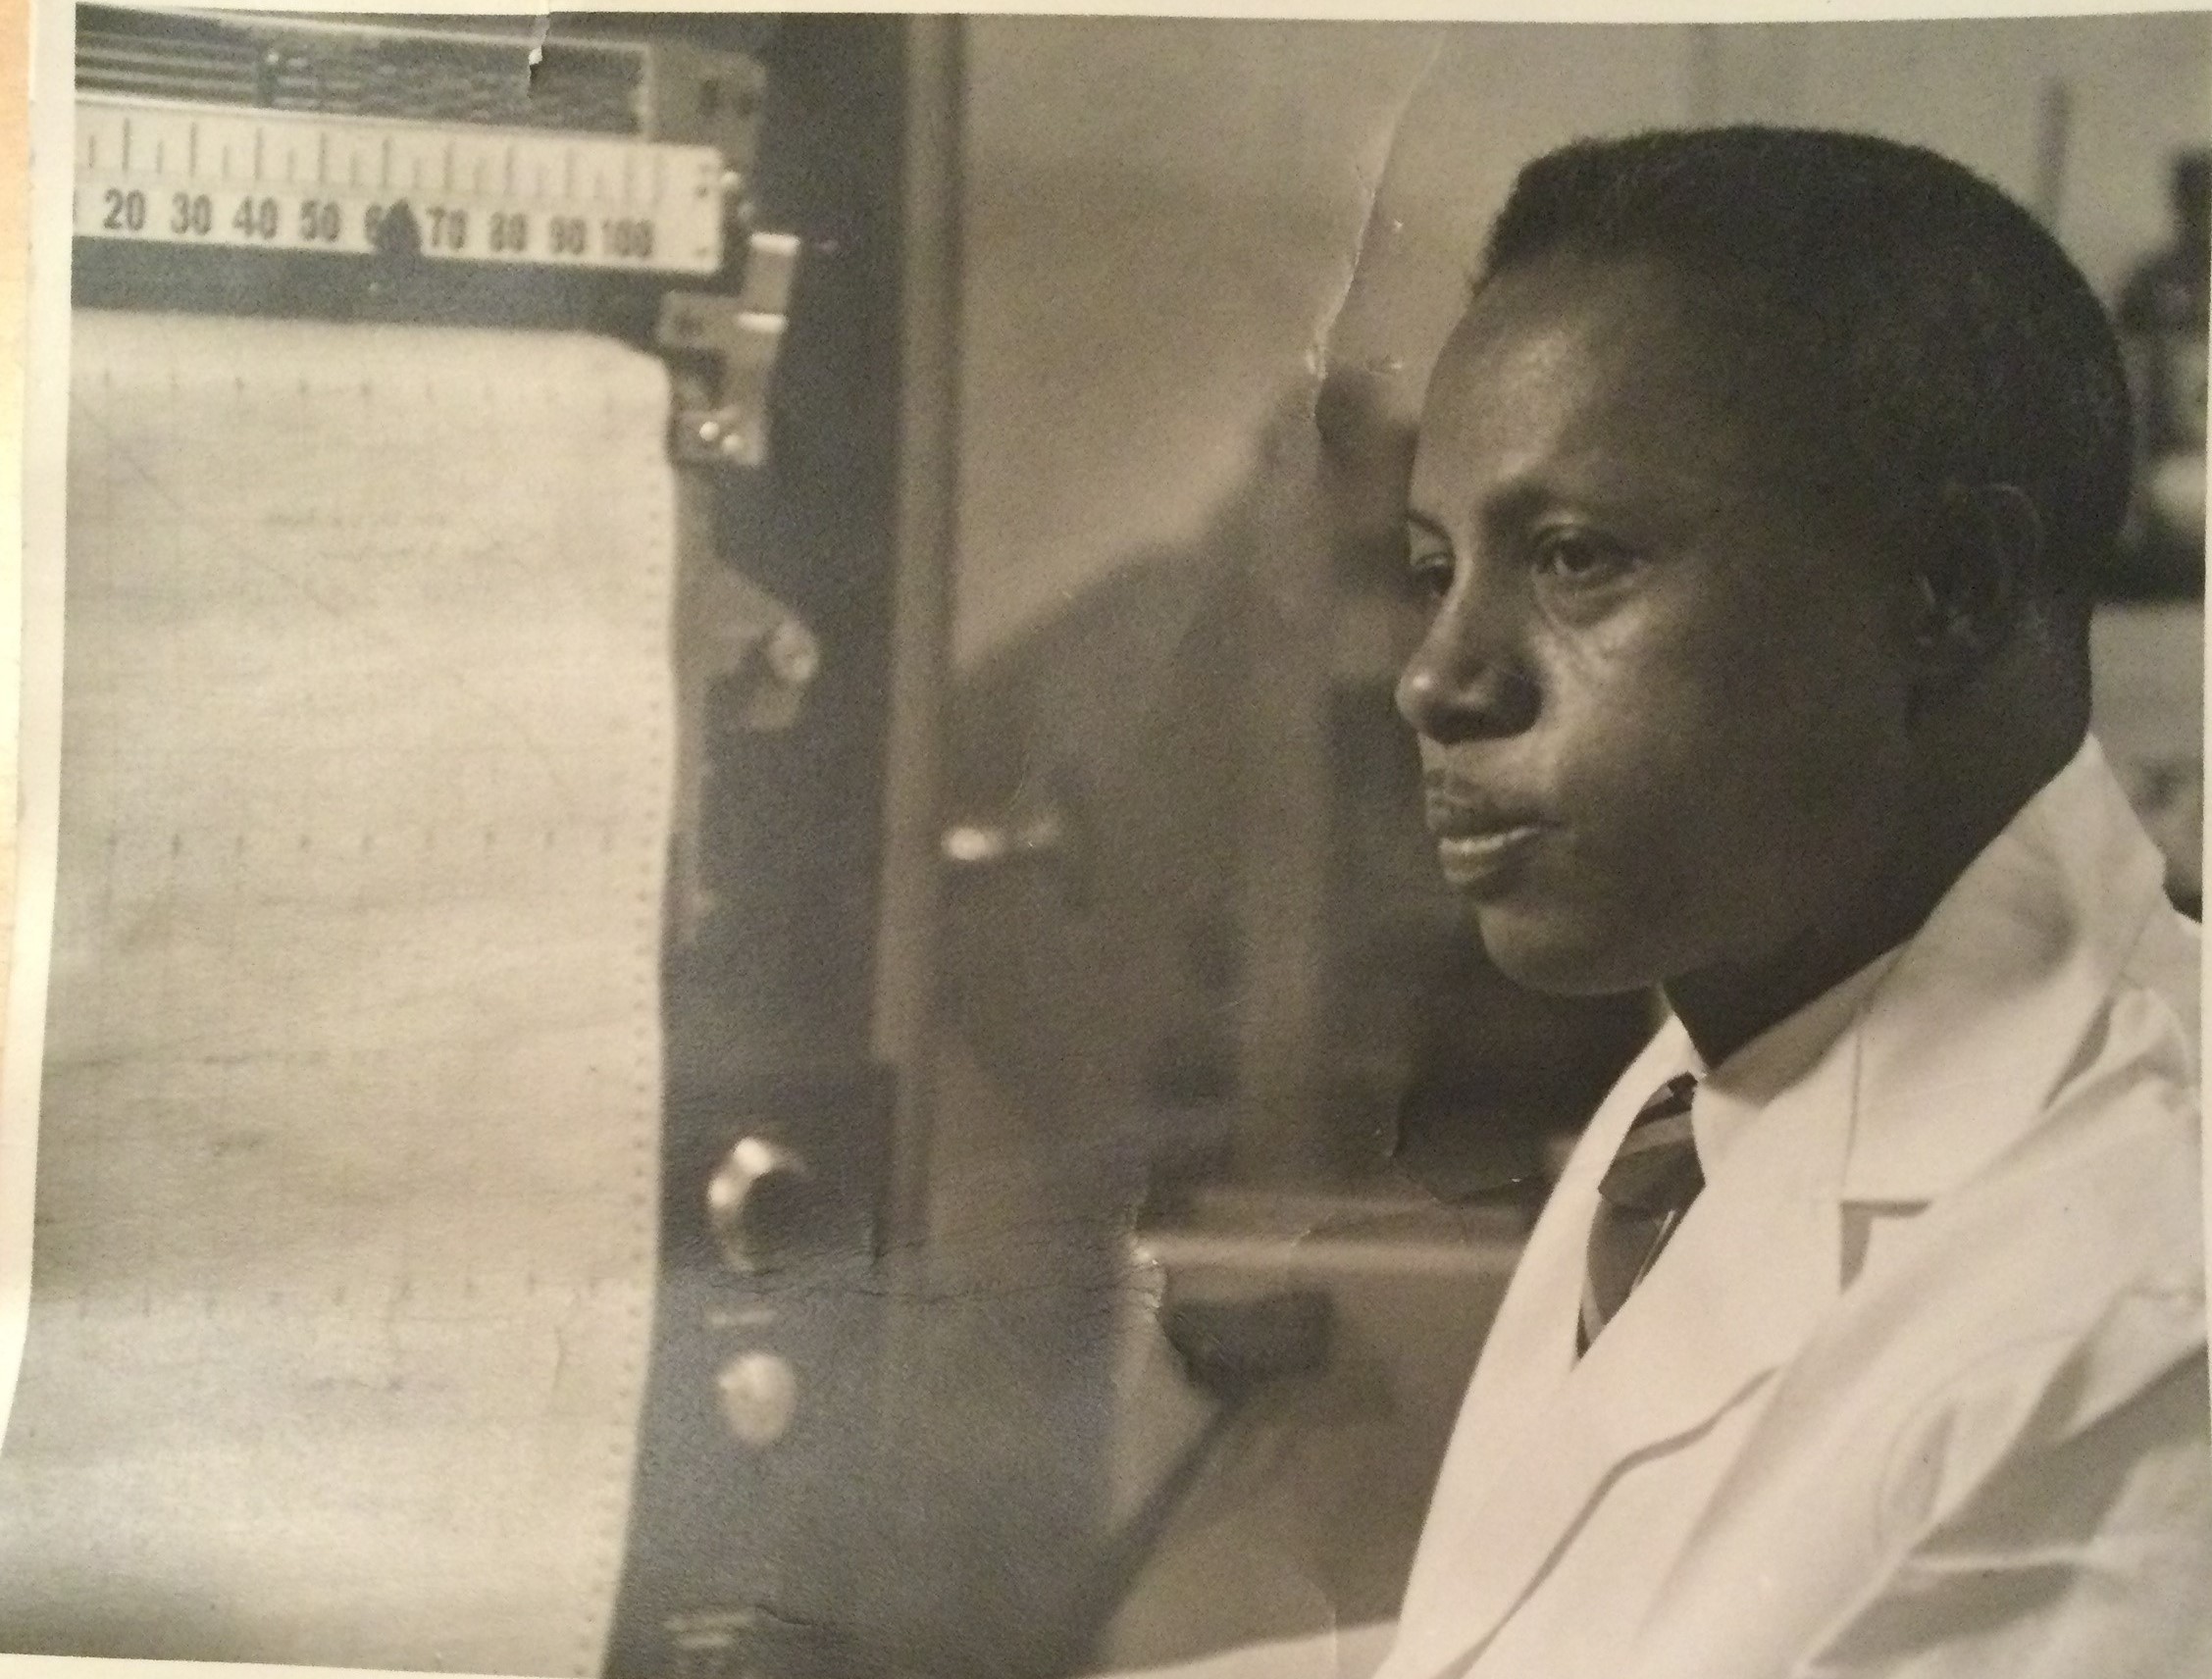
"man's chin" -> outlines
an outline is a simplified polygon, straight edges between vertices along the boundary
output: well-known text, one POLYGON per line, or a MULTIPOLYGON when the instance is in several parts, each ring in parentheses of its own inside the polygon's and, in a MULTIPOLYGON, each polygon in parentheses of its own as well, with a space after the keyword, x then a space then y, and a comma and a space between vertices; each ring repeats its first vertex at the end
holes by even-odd
POLYGON ((1601 928, 1580 923, 1574 917, 1538 914, 1504 904, 1478 905, 1474 915, 1486 955, 1505 977, 1526 990, 1561 996, 1597 996, 1645 990, 1659 982, 1643 960, 1601 928))

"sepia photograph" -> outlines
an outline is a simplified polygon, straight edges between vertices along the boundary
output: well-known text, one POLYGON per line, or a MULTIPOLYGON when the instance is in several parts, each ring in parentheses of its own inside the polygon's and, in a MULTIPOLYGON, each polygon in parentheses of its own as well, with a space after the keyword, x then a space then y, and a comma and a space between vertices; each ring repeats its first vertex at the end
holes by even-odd
POLYGON ((355 13, 30 1, 48 225, 29 410, 18 902, 0 1101, 0 1654, 607 1679, 2193 1679, 2212 1674, 2212 1478, 2199 1043, 2208 319, 2212 319, 2212 13, 1622 23, 692 11, 355 13))

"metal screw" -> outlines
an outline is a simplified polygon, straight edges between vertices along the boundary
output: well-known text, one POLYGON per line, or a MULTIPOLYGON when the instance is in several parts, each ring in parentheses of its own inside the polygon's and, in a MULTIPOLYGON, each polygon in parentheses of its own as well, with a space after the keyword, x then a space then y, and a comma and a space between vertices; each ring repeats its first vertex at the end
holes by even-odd
POLYGON ((779 624, 768 639, 765 650, 770 667, 781 680, 795 687, 803 685, 812 679, 819 667, 819 648, 812 636, 798 623, 787 620, 779 624))

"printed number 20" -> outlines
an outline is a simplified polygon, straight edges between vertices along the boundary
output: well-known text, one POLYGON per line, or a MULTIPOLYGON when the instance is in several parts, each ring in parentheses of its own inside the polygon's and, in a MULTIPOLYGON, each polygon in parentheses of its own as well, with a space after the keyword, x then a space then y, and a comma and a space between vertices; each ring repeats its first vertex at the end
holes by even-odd
POLYGON ((146 200, 142 191, 108 188, 104 194, 105 213, 102 224, 105 230, 136 232, 143 230, 146 219, 146 200))

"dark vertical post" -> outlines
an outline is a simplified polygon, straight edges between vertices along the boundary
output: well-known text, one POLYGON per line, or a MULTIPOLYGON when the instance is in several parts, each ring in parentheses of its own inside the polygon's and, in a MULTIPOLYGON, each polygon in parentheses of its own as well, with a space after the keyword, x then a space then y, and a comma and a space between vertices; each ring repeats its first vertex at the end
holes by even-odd
POLYGON ((879 1278, 889 1168, 926 966, 927 888, 905 859, 918 817, 887 814, 927 797, 929 656, 905 650, 942 582, 911 577, 928 543, 907 534, 907 19, 816 14, 655 20, 655 29, 758 53, 768 80, 752 192, 759 225, 802 241, 770 407, 767 465, 727 475, 697 522, 713 551, 692 563, 731 568, 804 623, 820 647, 820 666, 790 728, 752 728, 742 684, 680 683, 700 707, 695 903, 663 967, 666 1086, 660 1265, 624 1573, 604 1668, 612 1679, 720 1679, 857 1671, 885 1504, 879 1403, 886 1297, 879 1278), (902 1008, 886 1032, 884 996, 902 1008))
POLYGON ((932 1033, 939 899, 940 770, 944 689, 950 647, 957 524, 959 408, 961 21, 953 16, 916 16, 907 23, 899 475, 884 802, 884 851, 873 1032, 875 1056, 899 1072, 900 1086, 883 1220, 885 1243, 895 1257, 917 1250, 927 1233, 932 1033))

